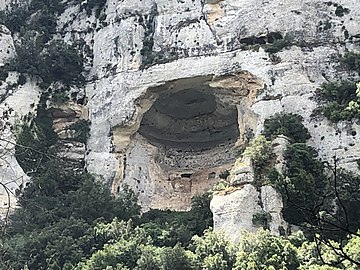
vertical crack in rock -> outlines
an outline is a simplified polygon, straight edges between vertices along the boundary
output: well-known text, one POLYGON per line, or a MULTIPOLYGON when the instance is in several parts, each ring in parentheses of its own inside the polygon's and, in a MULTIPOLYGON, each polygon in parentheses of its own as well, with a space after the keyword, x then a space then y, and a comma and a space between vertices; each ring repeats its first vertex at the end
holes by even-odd
MULTIPOLYGON (((201 3, 201 12, 204 20, 206 24, 209 28, 209 29, 213 36, 218 46, 222 44, 222 40, 218 37, 216 32, 214 28, 211 25, 208 20, 208 16, 205 11, 205 4, 206 6, 205 0, 202 0, 201 3)), ((220 2, 219 0, 218 2, 220 2)))

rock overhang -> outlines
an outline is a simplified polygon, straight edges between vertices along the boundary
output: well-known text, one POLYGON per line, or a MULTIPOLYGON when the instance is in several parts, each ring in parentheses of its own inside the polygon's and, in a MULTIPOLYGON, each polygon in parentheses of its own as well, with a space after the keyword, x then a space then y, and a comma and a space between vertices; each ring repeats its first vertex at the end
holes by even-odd
POLYGON ((147 88, 145 93, 137 99, 138 108, 127 126, 118 126, 113 129, 112 135, 114 148, 117 152, 117 157, 120 162, 121 174, 117 174, 117 181, 113 181, 113 191, 119 191, 121 184, 129 184, 138 195, 144 209, 153 208, 189 209, 192 197, 202 193, 207 190, 220 179, 221 172, 230 168, 235 159, 236 146, 248 140, 256 126, 256 115, 252 114, 250 108, 256 98, 256 94, 264 85, 261 80, 246 70, 233 73, 216 76, 212 74, 185 78, 168 81, 157 86, 147 88))
POLYGON ((152 106, 144 115, 140 126, 139 133, 150 141, 173 148, 188 150, 199 151, 202 149, 210 148, 227 143, 235 143, 239 134, 237 120, 238 119, 236 106, 222 102, 216 97, 216 91, 210 87, 205 85, 187 89, 180 90, 176 92, 170 91, 159 96, 152 106))

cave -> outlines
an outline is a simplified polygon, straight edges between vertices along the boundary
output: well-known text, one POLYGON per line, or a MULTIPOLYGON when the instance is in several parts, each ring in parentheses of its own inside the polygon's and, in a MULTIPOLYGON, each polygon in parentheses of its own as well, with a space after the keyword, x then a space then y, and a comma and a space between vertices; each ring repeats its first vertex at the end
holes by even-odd
POLYGON ((163 94, 158 98, 150 109, 145 113, 140 126, 139 133, 151 142, 164 145, 169 148, 177 148, 179 151, 186 150, 195 152, 221 145, 235 142, 239 134, 237 120, 237 111, 235 106, 228 106, 216 100, 214 93, 209 93, 204 90, 191 89, 187 89, 174 93, 170 93, 163 94))
MULTIPOLYGON (((121 169, 122 183, 130 186, 137 194, 143 210, 154 209, 162 209, 185 210, 190 208, 192 196, 201 195, 228 174, 237 156, 237 147, 247 141, 257 124, 256 117, 249 108, 256 98, 256 93, 262 86, 261 82, 250 73, 245 71, 235 74, 218 76, 210 75, 174 80, 150 88, 138 99, 137 104, 138 111, 134 116, 134 124, 127 127, 119 127, 113 130, 114 144, 121 155, 121 169)), ((113 185, 114 191, 117 185, 113 185)))

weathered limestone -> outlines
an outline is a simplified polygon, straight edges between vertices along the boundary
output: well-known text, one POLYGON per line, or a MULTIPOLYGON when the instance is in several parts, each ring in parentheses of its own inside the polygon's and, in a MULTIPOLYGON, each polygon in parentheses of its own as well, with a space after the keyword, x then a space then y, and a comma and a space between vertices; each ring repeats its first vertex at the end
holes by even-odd
POLYGON ((246 157, 242 158, 237 159, 235 163, 230 172, 229 181, 231 185, 239 185, 246 184, 254 182, 254 169, 250 158, 246 157))
POLYGON ((288 224, 284 220, 282 216, 283 203, 281 196, 272 186, 267 185, 261 187, 261 198, 262 208, 265 213, 269 213, 271 217, 269 224, 269 229, 273 234, 278 235, 288 232, 287 231, 288 224))
POLYGON ((253 224, 252 220, 254 215, 261 212, 259 193, 253 185, 246 184, 241 188, 225 196, 221 195, 215 195, 211 201, 210 208, 213 213, 214 227, 215 230, 221 230, 234 241, 237 241, 241 236, 241 231, 244 230, 254 232, 258 229, 253 224))
POLYGON ((280 135, 272 141, 272 146, 273 152, 275 156, 275 162, 274 167, 277 171, 278 173, 283 174, 286 165, 286 161, 284 155, 286 149, 290 143, 289 139, 286 136, 280 135))
POLYGON ((87 132, 88 110, 85 106, 72 102, 67 102, 65 103, 50 103, 47 108, 46 112, 53 121, 53 129, 59 139, 55 146, 57 155, 68 163, 66 170, 81 171, 84 169, 84 162, 86 147, 84 140, 87 140, 80 137, 86 136, 87 132))
POLYGON ((243 142, 246 130, 257 128, 254 124, 250 125, 248 119, 255 116, 247 113, 237 115, 241 107, 242 111, 250 111, 250 107, 255 98, 255 93, 263 86, 253 75, 245 72, 230 76, 205 76, 172 81, 158 87, 150 88, 147 93, 148 101, 145 105, 140 105, 135 119, 142 119, 141 123, 135 120, 133 125, 124 129, 116 128, 113 133, 113 138, 115 149, 123 162, 120 170, 122 174, 117 176, 119 180, 113 182, 112 191, 121 190, 117 186, 122 182, 131 186, 138 194, 144 210, 151 208, 174 209, 186 209, 190 207, 191 197, 200 194, 209 189, 215 183, 220 180, 220 173, 225 169, 229 169, 234 160, 235 142, 239 144, 243 142), (141 175, 133 176, 140 167, 141 175), (132 146, 135 142, 140 148, 132 146), (139 134, 133 135, 139 128, 139 134), (239 105, 243 99, 247 101, 239 105))
POLYGON ((214 229, 223 231, 230 239, 236 242, 240 239, 243 231, 247 231, 254 232, 263 227, 255 223, 256 215, 262 216, 270 215, 270 220, 264 220, 264 226, 270 230, 272 234, 279 235, 287 232, 287 224, 284 220, 281 213, 283 206, 282 199, 279 193, 272 187, 267 185, 262 187, 258 190, 251 184, 245 184, 234 189, 236 190, 220 192, 213 196, 210 206, 213 215, 214 225, 214 229))
POLYGON ((33 105, 39 103, 40 93, 39 95, 40 90, 36 84, 31 81, 27 81, 24 85, 15 87, 12 88, 12 93, 6 97, 4 101, 0 105, 0 152, 1 156, 0 161, 0 181, 6 188, 0 185, 0 220, 4 217, 8 211, 12 211, 16 206, 16 200, 15 196, 18 190, 20 190, 24 188, 29 179, 22 169, 19 165, 15 157, 15 149, 16 137, 14 133, 19 127, 20 121, 22 117, 36 113, 36 107, 33 105))
MULTIPOLYGON (((328 161, 336 154, 342 167, 358 172, 360 145, 360 125, 353 121, 332 124, 322 117, 311 115, 318 104, 314 98, 316 89, 325 81, 344 79, 350 73, 335 59, 347 50, 360 51, 360 9, 356 0, 343 0, 338 3, 313 0, 275 0, 271 1, 253 0, 208 0, 204 1, 178 0, 108 0, 105 9, 100 11, 101 20, 80 10, 80 4, 70 5, 58 20, 58 33, 66 40, 83 40, 92 50, 93 56, 87 55, 86 67, 89 72, 86 85, 87 104, 91 125, 90 138, 87 145, 86 165, 88 171, 103 178, 116 194, 122 183, 130 184, 138 194, 145 210, 150 207, 180 209, 187 209, 191 195, 202 192, 218 180, 219 171, 230 166, 234 159, 231 147, 215 146, 201 153, 176 154, 176 150, 145 138, 138 132, 143 118, 147 120, 160 114, 151 114, 152 106, 161 94, 170 94, 193 87, 195 78, 206 78, 208 89, 214 92, 216 104, 235 107, 237 111, 238 145, 245 143, 253 136, 261 134, 264 120, 279 111, 301 114, 311 135, 309 144, 318 150, 321 158, 328 161), (259 46, 283 39, 288 33, 294 39, 278 53, 269 53, 259 46), (189 82, 176 90, 177 82, 189 82), (347 12, 339 13, 339 7, 347 8, 347 12)), ((9 33, 0 36, 0 49, 12 43, 9 33)), ((221 123, 216 123, 209 130, 227 133, 219 129, 221 123)), ((58 132, 64 138, 71 138, 71 133, 64 130, 58 132)), ((171 138, 184 133, 174 128, 171 138)), ((189 120, 187 129, 195 128, 189 120)), ((250 180, 238 179, 242 185, 250 180)), ((207 134, 206 128, 197 134, 207 134)), ((1 54, 0 59, 8 59, 6 55, 1 54)), ((61 130, 61 124, 57 123, 56 129, 61 130)), ((3 93, 7 82, 0 88, 3 93)), ((24 110, 16 102, 15 107, 24 110)), ((159 125, 170 121, 161 120, 159 125)), ((2 0, 0 6, 9 1, 2 0)), ((14 92, 5 92, 11 96, 14 92)), ((205 121, 203 127, 210 123, 205 121)))
MULTIPOLYGON (((342 1, 341 5, 349 9, 349 13, 339 16, 335 14, 336 6, 313 0, 303 2, 295 1, 244 1, 206 1, 204 5, 196 1, 157 1, 156 6, 153 1, 108 1, 106 27, 102 27, 94 36, 94 63, 91 68, 91 75, 97 79, 87 85, 87 93, 89 97, 90 118, 92 122, 91 135, 88 146, 87 164, 89 171, 104 176, 106 182, 111 182, 115 192, 122 182, 131 183, 136 181, 129 176, 138 169, 135 161, 128 164, 135 155, 129 147, 135 140, 143 145, 137 133, 143 116, 151 107, 160 94, 149 90, 162 85, 169 88, 162 90, 172 93, 171 82, 182 79, 191 80, 200 76, 214 76, 209 85, 229 92, 238 111, 239 142, 246 142, 249 137, 260 133, 265 119, 277 112, 284 111, 302 115, 305 119, 304 123, 312 135, 311 144, 319 149, 321 157, 327 159, 336 152, 343 166, 349 169, 357 170, 356 160, 359 137, 359 127, 356 123, 351 127, 358 135, 350 136, 346 132, 336 134, 332 124, 321 118, 310 117, 317 104, 313 97, 317 88, 328 79, 345 77, 347 73, 333 58, 347 49, 360 50, 354 41, 358 40, 356 29, 359 24, 360 9, 353 1, 342 1), (287 33, 291 34, 296 42, 302 46, 288 46, 274 56, 261 49, 251 51, 251 46, 283 38, 287 33), (246 91, 246 98, 236 99, 236 94, 243 95, 246 91), (331 27, 324 30, 324 22, 329 22, 331 27), (247 79, 236 79, 247 74, 252 75, 247 79), (325 133, 321 126, 330 131, 325 133), (147 45, 153 42, 153 47, 147 45), (250 46, 248 50, 243 47, 250 46)), ((75 20, 72 27, 77 31, 86 29, 86 25, 75 20)), ((142 164, 142 172, 148 179, 153 172, 144 169, 142 164)), ((143 190, 141 186, 151 180, 140 180, 138 191, 143 190)), ((149 158, 148 168, 158 169, 149 158)), ((148 204, 150 199, 146 197, 147 187, 142 195, 148 204)), ((165 180, 168 175, 160 173, 165 180)), ((86 41, 91 37, 84 35, 86 41)), ((155 151, 150 153, 156 157, 155 151)), ((151 198, 156 197, 149 192, 151 198)), ((187 174, 188 168, 183 169, 187 174)))
POLYGON ((3 25, 0 25, 0 67, 9 62, 9 60, 13 58, 15 54, 14 42, 11 36, 11 32, 3 25))

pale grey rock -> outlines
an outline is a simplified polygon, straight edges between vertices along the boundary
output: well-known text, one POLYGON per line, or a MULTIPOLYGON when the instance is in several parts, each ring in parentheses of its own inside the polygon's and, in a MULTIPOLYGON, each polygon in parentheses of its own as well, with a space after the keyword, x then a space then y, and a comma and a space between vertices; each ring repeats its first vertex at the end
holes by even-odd
POLYGON ((15 49, 13 39, 11 35, 11 33, 4 25, 0 25, 0 67, 9 62, 15 55, 15 49))
POLYGON ((253 185, 247 184, 240 189, 226 195, 215 195, 211 201, 210 208, 213 214, 214 229, 223 231, 231 240, 236 242, 240 239, 242 231, 247 230, 245 231, 255 232, 258 228, 255 227, 252 222, 253 216, 257 213, 261 213, 262 210, 260 204, 260 194, 253 185))
POLYGON ((279 174, 283 175, 284 171, 285 171, 286 161, 284 155, 287 148, 290 143, 289 139, 285 136, 281 135, 278 135, 272 142, 272 146, 273 152, 275 155, 275 162, 274 167, 277 171, 279 174))
POLYGON ((238 185, 246 184, 251 183, 253 182, 255 177, 254 174, 254 170, 251 159, 248 157, 242 157, 244 158, 239 158, 235 163, 230 172, 229 180, 230 184, 235 186, 238 185))
POLYGON ((287 232, 288 225, 284 220, 282 216, 283 203, 281 196, 272 186, 267 185, 261 187, 261 202, 263 211, 270 214, 271 218, 269 225, 269 229, 271 233, 276 235, 280 235, 287 232))
MULTIPOLYGON (((335 153, 342 167, 358 172, 358 167, 360 132, 358 122, 341 122, 335 125, 320 117, 312 117, 312 111, 318 106, 314 98, 316 89, 329 80, 345 79, 349 73, 334 59, 347 50, 360 51, 359 40, 360 9, 356 0, 343 0, 338 3, 350 11, 342 16, 335 15, 336 5, 316 0, 276 0, 272 1, 252 0, 210 0, 204 1, 178 0, 131 0, 121 1, 109 0, 101 14, 107 16, 102 22, 93 15, 89 16, 76 4, 70 5, 58 20, 58 33, 67 41, 82 40, 93 49, 94 57, 88 56, 86 66, 89 75, 85 86, 91 123, 90 138, 87 145, 86 163, 88 171, 102 177, 115 193, 122 182, 128 183, 138 192, 145 191, 140 200, 144 207, 163 207, 161 197, 168 198, 172 191, 177 199, 170 205, 173 210, 187 208, 188 197, 181 203, 181 191, 189 191, 195 182, 181 180, 167 183, 164 188, 155 187, 157 177, 177 179, 179 175, 191 173, 188 168, 169 173, 169 169, 160 169, 172 175, 162 175, 152 161, 161 149, 151 153, 144 151, 153 147, 149 142, 142 144, 138 131, 143 116, 151 107, 159 95, 150 91, 153 87, 160 86, 175 80, 205 76, 231 75, 247 72, 257 78, 255 83, 262 91, 250 91, 246 97, 233 99, 238 111, 238 120, 240 133, 246 129, 255 136, 261 133, 265 118, 282 111, 302 115, 312 137, 308 144, 318 149, 321 160, 330 161, 335 153), (252 38, 267 40, 272 32, 283 37, 288 33, 292 35, 298 45, 289 46, 274 55, 270 55, 261 48, 257 51, 242 48, 252 38), (141 175, 137 166, 138 160, 143 160, 141 175), (326 23, 332 27, 324 29, 326 23)), ((213 161, 217 156, 208 159, 205 154, 199 156, 199 162, 190 154, 188 159, 196 161, 199 166, 207 160, 213 161)), ((244 134, 239 134, 239 145, 246 139, 244 134)), ((207 174, 212 175, 211 168, 204 168, 207 174)), ((172 159, 167 163, 178 164, 176 160, 172 159)), ((219 151, 219 156, 230 154, 219 151)), ((0 7, 9 1, 2 0, 0 7)), ((224 87, 229 93, 234 89, 224 87)), ((7 33, 7 45, 11 41, 7 33)))
POLYGON ((288 224, 283 220, 282 213, 283 204, 281 196, 274 188, 268 185, 261 187, 259 191, 252 184, 245 184, 239 188, 235 188, 235 190, 224 190, 214 195, 210 204, 210 208, 213 214, 214 226, 215 230, 223 231, 232 241, 237 242, 241 237, 243 232, 246 231, 254 232, 262 228, 258 224, 254 223, 254 217, 257 215, 269 214, 271 218, 265 225, 273 235, 282 235, 287 233, 288 229, 288 224))
POLYGON ((18 191, 23 189, 29 180, 29 178, 24 172, 18 163, 15 157, 16 134, 13 133, 21 126, 22 117, 23 117, 29 114, 35 114, 36 105, 38 104, 40 96, 40 90, 35 82, 28 80, 24 85, 20 86, 14 87, 14 92, 8 95, 0 105, 0 128, 1 132, 0 143, 0 151, 1 155, 0 162, 0 180, 11 194, 9 199, 7 191, 1 186, 0 189, 0 219, 4 217, 10 207, 10 211, 13 211, 16 206, 16 202, 17 200, 15 195, 18 191), (8 118, 3 118, 4 114, 10 110, 11 112, 8 118), (10 198, 10 205, 9 205, 8 201, 10 198))
MULTIPOLYGON (((252 131, 256 136, 262 132, 264 120, 275 113, 283 111, 302 115, 313 138, 308 143, 320 151, 320 157, 328 161, 335 149, 343 167, 356 170, 356 158, 358 150, 357 135, 353 136, 346 134, 331 135, 334 126, 326 121, 314 119, 311 115, 317 104, 314 98, 315 91, 324 81, 346 77, 347 72, 333 59, 350 47, 358 52, 360 47, 346 39, 342 29, 346 29, 350 35, 355 35, 360 10, 354 1, 342 1, 341 5, 349 9, 350 13, 340 17, 335 15, 336 6, 313 0, 303 1, 236 1, 232 0, 216 1, 206 1, 203 6, 197 1, 185 0, 181 2, 175 1, 157 1, 156 7, 153 1, 118 2, 108 1, 106 11, 108 25, 95 33, 93 37, 85 36, 86 41, 94 37, 94 61, 89 74, 97 79, 87 84, 86 89, 89 100, 90 118, 92 122, 91 135, 88 145, 89 153, 87 159, 90 173, 103 174, 103 163, 107 160, 106 181, 112 181, 107 176, 123 175, 121 165, 131 142, 136 133, 142 117, 157 97, 148 93, 148 89, 177 79, 208 75, 231 74, 240 70, 248 71, 259 79, 266 86, 249 109, 254 116, 246 125, 256 126, 252 131), (287 33, 292 34, 297 42, 305 41, 304 47, 290 46, 275 55, 280 59, 274 62, 273 58, 261 48, 257 51, 241 50, 239 40, 253 36, 265 38, 271 32, 278 32, 283 36, 287 33), (157 64, 141 70, 144 59, 141 55, 145 34, 153 40, 153 57, 162 54, 168 63, 157 64), (114 128, 122 135, 119 145, 111 134, 114 128), (145 15, 152 19, 150 29, 138 20, 145 19, 145 15), (320 22, 331 22, 331 29, 322 29, 320 22), (330 130, 329 135, 321 129, 330 130), (142 104, 146 98, 150 102, 142 104), (326 137, 320 142, 322 136, 326 137)), ((85 29, 84 20, 75 20, 71 27, 77 31, 85 29)), ((239 115, 245 112, 243 100, 237 104, 239 115)), ((97 23, 91 16, 88 24, 97 23)), ((354 124, 353 130, 358 130, 358 125, 354 124)))
POLYGON ((57 154, 60 158, 69 160, 77 162, 80 161, 84 160, 85 154, 85 146, 83 143, 77 142, 66 142, 58 146, 57 150, 57 154))

